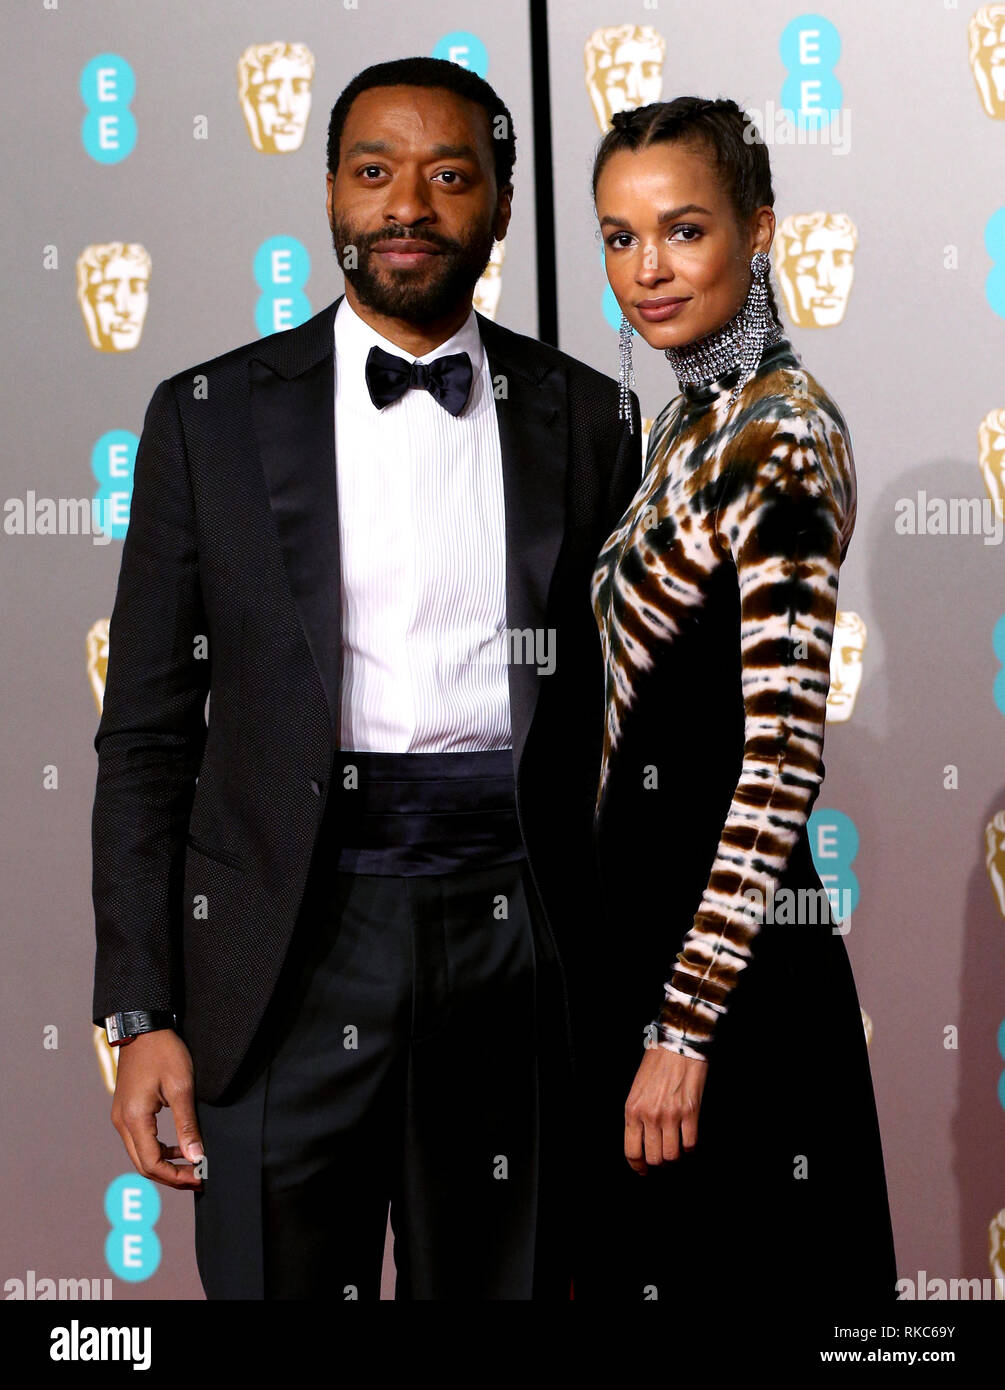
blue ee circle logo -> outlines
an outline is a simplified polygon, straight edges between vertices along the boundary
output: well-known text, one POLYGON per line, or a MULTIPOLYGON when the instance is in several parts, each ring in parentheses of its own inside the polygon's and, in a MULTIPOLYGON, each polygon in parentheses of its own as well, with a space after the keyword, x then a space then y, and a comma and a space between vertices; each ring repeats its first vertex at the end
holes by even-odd
POLYGON ((467 31, 457 30, 449 33, 440 38, 433 48, 431 56, 435 58, 453 62, 460 66, 470 70, 482 78, 486 78, 489 66, 487 49, 482 41, 475 35, 467 31))
POLYGON ((851 866, 858 853, 859 837, 857 829, 850 817, 840 811, 821 808, 813 811, 807 824, 812 856, 818 875, 831 903, 832 915, 838 923, 844 924, 858 905, 860 888, 857 877, 851 866))
POLYGON ((985 286, 986 297, 992 310, 1001 317, 1005 317, 1005 207, 1001 207, 992 214, 986 223, 984 239, 987 252, 992 262, 992 268, 986 277, 985 286))
POLYGON ((256 304, 255 319, 257 330, 263 336, 299 326, 311 317, 311 304, 303 289, 310 274, 310 257, 305 247, 295 237, 279 235, 270 238, 261 244, 254 257, 253 272, 256 283, 262 292, 256 304))
POLYGON ((123 539, 128 527, 135 461, 139 440, 135 434, 126 430, 114 430, 105 433, 95 443, 91 456, 91 470, 100 485, 93 496, 92 509, 99 529, 114 539, 123 539))
POLYGON ((841 55, 841 41, 837 30, 831 21, 819 14, 807 13, 794 18, 783 30, 779 43, 780 57, 788 73, 781 92, 781 107, 790 113, 798 129, 818 128, 828 125, 842 105, 842 87, 832 70, 841 55))
POLYGON ((1005 716, 1005 614, 997 622, 993 630, 992 639, 993 650, 1002 667, 996 675, 993 686, 993 696, 998 710, 1005 716))
POLYGON ((135 76, 129 63, 119 55, 104 52, 92 59, 82 70, 79 84, 81 97, 87 109, 81 128, 83 146, 90 157, 99 163, 112 164, 125 159, 135 147, 137 135, 136 121, 128 108, 135 95, 135 76))
POLYGON ((158 1268, 161 1258, 161 1244, 153 1228, 160 1214, 161 1200, 154 1183, 132 1172, 112 1180, 105 1194, 104 1211, 112 1227, 105 1242, 105 1256, 108 1266, 116 1276, 130 1282, 140 1282, 150 1277, 158 1268))

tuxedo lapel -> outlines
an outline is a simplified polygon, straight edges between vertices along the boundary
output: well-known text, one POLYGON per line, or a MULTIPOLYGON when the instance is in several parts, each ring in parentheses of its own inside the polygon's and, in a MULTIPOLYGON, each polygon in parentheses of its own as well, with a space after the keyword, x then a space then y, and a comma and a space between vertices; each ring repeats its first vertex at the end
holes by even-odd
MULTIPOLYGON (((264 338, 249 362, 251 406, 262 466, 293 597, 328 703, 334 743, 337 747, 342 663, 340 562, 334 427, 333 320, 342 296, 294 331, 264 338)), ((515 768, 519 767, 542 681, 535 654, 562 659, 547 628, 547 598, 564 531, 564 503, 567 438, 564 371, 527 352, 525 340, 477 314, 495 395, 503 471, 506 539, 506 624, 511 635, 509 685, 515 768)))
POLYGON ((333 745, 337 747, 342 658, 339 530, 336 485, 334 420, 333 320, 341 297, 294 331, 265 338, 249 363, 252 411, 262 465, 292 593, 328 704, 333 745))
POLYGON ((503 468, 506 539, 506 593, 507 625, 510 635, 509 689, 515 770, 519 767, 544 675, 538 673, 539 660, 529 659, 544 641, 544 656, 561 661, 554 634, 547 627, 547 600, 565 526, 565 485, 568 443, 565 372, 545 360, 543 354, 528 352, 526 340, 478 314, 479 329, 486 349, 496 402, 503 468))

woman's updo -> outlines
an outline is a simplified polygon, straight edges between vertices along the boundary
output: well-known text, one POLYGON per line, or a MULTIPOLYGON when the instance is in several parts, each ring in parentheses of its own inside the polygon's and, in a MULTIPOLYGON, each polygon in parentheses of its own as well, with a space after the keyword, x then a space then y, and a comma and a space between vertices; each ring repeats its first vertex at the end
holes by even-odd
MULTIPOLYGON (((696 146, 712 160, 739 223, 746 225, 756 208, 775 205, 768 151, 753 121, 734 101, 727 99, 708 100, 690 96, 615 112, 611 119, 611 127, 598 146, 593 165, 592 188, 595 201, 601 171, 611 155, 623 150, 637 151, 658 143, 686 142, 696 146)), ((771 311, 778 319, 778 309, 769 279, 768 296, 771 311)))

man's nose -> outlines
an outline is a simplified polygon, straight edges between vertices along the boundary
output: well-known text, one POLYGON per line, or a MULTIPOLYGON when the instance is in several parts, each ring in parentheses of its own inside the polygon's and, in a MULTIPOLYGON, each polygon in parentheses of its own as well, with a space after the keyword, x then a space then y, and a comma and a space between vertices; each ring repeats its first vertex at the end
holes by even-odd
POLYGON ((389 187, 387 200, 385 206, 385 217, 390 216, 399 222, 407 226, 430 218, 431 208, 421 178, 417 175, 413 176, 401 171, 394 179, 389 187))

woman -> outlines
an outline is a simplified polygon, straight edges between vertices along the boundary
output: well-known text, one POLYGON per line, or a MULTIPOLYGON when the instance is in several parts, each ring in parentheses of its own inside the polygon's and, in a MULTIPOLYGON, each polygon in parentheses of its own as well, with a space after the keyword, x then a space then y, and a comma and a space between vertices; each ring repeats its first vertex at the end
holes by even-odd
POLYGON ((838 575, 855 519, 855 475, 847 428, 837 405, 802 365, 782 333, 766 272, 775 219, 768 153, 734 102, 682 98, 618 114, 597 152, 592 183, 609 279, 622 310, 622 400, 627 402, 632 330, 666 356, 681 388, 652 424, 643 483, 595 566, 592 598, 605 652, 607 711, 595 826, 607 917, 592 953, 592 977, 576 981, 580 1068, 591 1141, 575 1298, 719 1296, 745 1303, 758 1294, 777 1299, 894 1298, 896 1274, 881 1145, 861 1015, 843 936, 833 927, 810 851, 806 822, 824 774, 821 756, 838 575))

